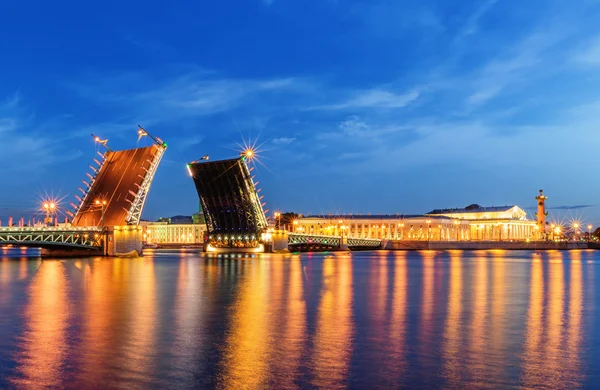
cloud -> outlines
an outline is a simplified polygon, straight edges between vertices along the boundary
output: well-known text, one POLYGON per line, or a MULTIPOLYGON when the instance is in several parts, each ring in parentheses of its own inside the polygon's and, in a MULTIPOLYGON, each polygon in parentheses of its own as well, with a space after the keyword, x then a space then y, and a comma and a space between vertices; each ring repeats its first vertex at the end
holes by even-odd
POLYGON ((499 1, 497 0, 487 0, 482 2, 479 6, 468 19, 465 24, 465 25, 456 38, 457 39, 461 39, 469 35, 473 34, 477 32, 479 28, 479 21, 483 16, 486 13, 499 1))
POLYGON ((466 100, 466 104, 471 108, 482 105, 486 103, 510 86, 523 84, 548 73, 552 71, 556 65, 556 59, 545 61, 544 54, 565 38, 563 32, 551 29, 550 31, 537 31, 527 36, 517 43, 505 56, 491 60, 483 67, 474 71, 461 81, 465 85, 470 85, 472 91, 466 100), (547 62, 552 65, 545 67, 540 66, 547 62))
POLYGON ((15 174, 19 172, 32 172, 37 171, 59 161, 65 161, 79 157, 80 152, 63 150, 62 142, 44 131, 44 126, 33 120, 34 116, 22 106, 22 99, 18 93, 6 99, 0 106, 0 133, 2 133, 2 141, 0 145, 0 171, 15 174))
POLYGON ((550 207, 547 209, 558 210, 571 210, 582 209, 587 208, 594 207, 594 205, 574 205, 570 206, 562 206, 550 207))
POLYGON ((181 76, 157 78, 144 73, 125 73, 114 76, 96 77, 92 80, 69 84, 80 96, 116 109, 120 109, 123 114, 143 119, 147 123, 152 123, 211 115, 233 110, 248 104, 257 105, 263 104, 263 107, 276 106, 277 101, 275 97, 282 93, 301 92, 308 82, 290 78, 248 79, 224 78, 218 77, 212 72, 201 70, 193 70, 181 76))
POLYGON ((420 92, 416 89, 403 94, 398 94, 388 91, 380 89, 371 89, 358 92, 354 97, 341 103, 314 107, 312 109, 321 110, 344 110, 362 108, 400 108, 405 107, 419 98, 420 92))
POLYGON ((574 59, 577 63, 588 66, 596 66, 600 65, 600 35, 586 42, 586 47, 580 50, 574 57, 574 59))
POLYGON ((293 137, 280 137, 282 138, 277 138, 272 140, 272 143, 280 145, 287 145, 292 143, 297 139, 293 137))

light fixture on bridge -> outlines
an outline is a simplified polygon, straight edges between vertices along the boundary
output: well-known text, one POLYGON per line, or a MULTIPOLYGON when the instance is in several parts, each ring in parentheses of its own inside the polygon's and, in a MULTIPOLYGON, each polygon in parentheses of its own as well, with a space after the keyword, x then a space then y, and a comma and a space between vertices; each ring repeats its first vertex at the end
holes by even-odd
POLYGON ((107 145, 108 141, 108 139, 105 139, 103 140, 99 137, 93 134, 91 134, 95 142, 105 147, 109 152, 112 151, 107 145))

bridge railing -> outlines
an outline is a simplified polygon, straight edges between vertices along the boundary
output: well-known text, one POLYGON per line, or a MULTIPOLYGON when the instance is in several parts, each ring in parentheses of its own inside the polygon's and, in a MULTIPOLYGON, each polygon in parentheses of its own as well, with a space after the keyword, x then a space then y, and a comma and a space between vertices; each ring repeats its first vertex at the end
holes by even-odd
POLYGON ((52 226, 34 227, 30 226, 16 227, 4 227, 0 226, 0 232, 40 232, 44 231, 49 232, 63 232, 67 231, 70 232, 83 231, 81 232, 90 231, 95 231, 100 232, 103 230, 102 227, 93 226, 85 227, 57 226, 59 227, 52 226))
POLYGON ((56 246, 71 246, 89 248, 100 247, 102 244, 102 228, 98 227, 0 227, 0 245, 18 244, 28 246, 45 246, 49 245, 56 246))

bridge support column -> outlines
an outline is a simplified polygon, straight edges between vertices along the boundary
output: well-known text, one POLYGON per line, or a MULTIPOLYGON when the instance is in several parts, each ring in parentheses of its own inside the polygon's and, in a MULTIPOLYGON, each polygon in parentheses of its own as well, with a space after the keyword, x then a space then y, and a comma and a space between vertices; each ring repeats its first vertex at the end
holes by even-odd
POLYGON ((275 230, 272 235, 273 244, 272 248, 274 253, 289 252, 288 245, 288 232, 284 230, 275 230))
POLYGON ((138 256, 142 256, 142 227, 130 225, 131 226, 119 226, 107 228, 107 239, 105 253, 109 256, 119 256, 123 255, 138 256))
POLYGON ((386 239, 382 240, 381 241, 381 245, 380 249, 388 249, 388 244, 389 240, 384 240, 386 239))
POLYGON ((343 251, 349 251, 348 240, 348 238, 344 236, 342 236, 340 240, 340 250, 343 251))

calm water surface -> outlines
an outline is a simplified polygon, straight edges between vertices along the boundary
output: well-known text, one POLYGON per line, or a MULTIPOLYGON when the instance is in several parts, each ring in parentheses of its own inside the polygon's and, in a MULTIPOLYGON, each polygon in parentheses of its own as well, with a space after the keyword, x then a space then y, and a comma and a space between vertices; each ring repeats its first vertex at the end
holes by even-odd
POLYGON ((593 251, 504 252, 500 251, 460 252, 381 252, 254 256, 250 257, 209 256, 190 252, 154 252, 141 259, 107 258, 64 260, 0 259, 0 388, 27 388, 45 386, 52 388, 296 388, 398 388, 447 388, 504 387, 591 388, 600 386, 600 254, 593 251))

